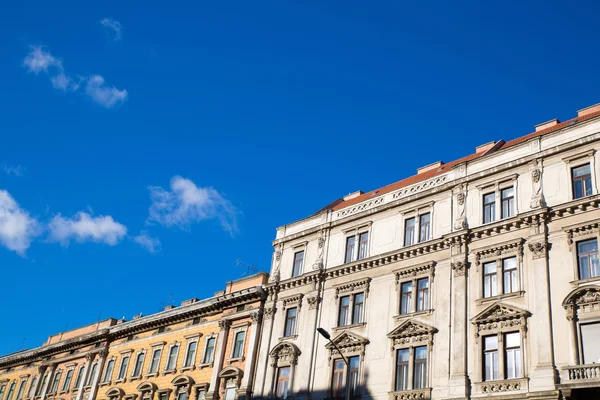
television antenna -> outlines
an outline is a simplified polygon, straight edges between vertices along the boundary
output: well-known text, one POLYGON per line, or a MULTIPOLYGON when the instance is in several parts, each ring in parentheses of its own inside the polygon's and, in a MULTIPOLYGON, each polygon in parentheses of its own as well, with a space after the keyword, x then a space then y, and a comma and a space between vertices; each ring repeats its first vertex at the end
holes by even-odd
POLYGON ((244 276, 248 276, 256 272, 257 272, 257 268, 256 264, 249 264, 245 263, 239 259, 238 258, 235 262, 235 267, 240 266, 246 269, 246 271, 241 275, 244 276))

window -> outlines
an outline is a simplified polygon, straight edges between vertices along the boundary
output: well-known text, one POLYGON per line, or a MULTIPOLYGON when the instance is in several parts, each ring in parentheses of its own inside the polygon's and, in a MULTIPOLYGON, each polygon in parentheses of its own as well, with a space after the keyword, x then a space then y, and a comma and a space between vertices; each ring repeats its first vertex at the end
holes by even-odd
POLYGON ((142 352, 136 356, 136 359, 134 369, 132 375, 133 377, 137 377, 141 376, 142 372, 143 365, 145 358, 145 354, 146 353, 142 352))
MULTIPOLYGON (((57 372, 54 377, 49 393, 51 393, 53 394, 57 392, 61 376, 61 372, 57 372)), ((19 396, 17 396, 17 400, 21 397, 19 396)))
MULTIPOLYGON (((48 378, 48 374, 46 374, 42 377, 42 380, 41 384, 38 388, 36 392, 36 396, 41 394, 41 392, 43 388, 46 384, 46 382, 48 378)), ((80 375, 82 371, 80 369, 80 375)), ((84 367, 80 368, 83 369, 83 368, 84 367)))
POLYGON ((191 367, 194 365, 196 356, 197 349, 197 345, 198 345, 197 341, 193 341, 188 344, 185 361, 184 367, 191 367))
POLYGON ((409 361, 409 349, 398 349, 396 357, 396 369, 395 390, 398 391, 408 390, 409 361))
MULTIPOLYGON (((19 386, 18 392, 17 393, 16 400, 18 400, 22 399, 25 388, 27 382, 26 378, 25 380, 22 380, 19 386)), ((58 387, 58 381, 55 380, 56 384, 56 387, 58 387)), ((60 378, 60 373, 57 374, 58 378, 59 380, 60 378)), ((55 390, 51 393, 55 393, 57 389, 53 389, 55 390)))
POLYGON ((401 299, 400 314, 407 314, 412 312, 412 282, 406 282, 401 285, 401 299))
POLYGON ((344 384, 344 361, 340 359, 334 362, 334 366, 332 384, 332 397, 334 398, 338 397, 342 397, 343 390, 344 384))
POLYGON ((495 197, 496 197, 495 193, 490 193, 483 196, 483 223, 489 223, 495 221, 495 197))
MULTIPOLYGON (((27 396, 29 398, 33 397, 35 388, 37 383, 38 377, 35 377, 33 378, 28 391, 27 396)), ((0 400, 2 400, 3 394, 5 387, 5 385, 0 385, 0 400)), ((64 387, 63 390, 65 390, 64 387)))
POLYGON ((350 296, 344 296, 340 298, 339 314, 338 321, 338 326, 344 326, 348 325, 350 309, 350 296))
POLYGON ((345 396, 345 383, 346 373, 349 373, 350 385, 350 394, 354 395, 358 387, 360 363, 360 356, 351 356, 353 357, 348 357, 349 371, 346 371, 344 360, 340 359, 335 360, 332 381, 332 398, 339 398, 345 396))
POLYGON ((486 381, 498 379, 499 376, 498 371, 498 339, 496 334, 492 336, 485 336, 483 344, 484 344, 484 378, 486 381))
POLYGON ((149 369, 149 373, 152 374, 157 372, 159 368, 160 360, 162 353, 162 349, 158 348, 153 350, 151 362, 149 369))
POLYGON ((277 377, 276 398, 282 400, 287 399, 289 393, 289 389, 290 373, 291 369, 288 365, 288 367, 283 367, 278 369, 277 377))
POLYGON ((245 336, 245 331, 241 331, 236 333, 235 337, 235 341, 233 353, 233 358, 241 358, 243 355, 245 336))
POLYGON ((16 381, 12 381, 10 385, 6 400, 12 400, 16 383, 16 381))
POLYGON ((409 246, 414 244, 415 221, 415 218, 410 218, 405 220, 404 233, 404 246, 409 246))
POLYGON ((290 308, 286 310, 286 316, 284 332, 284 336, 287 337, 295 335, 296 331, 297 308, 293 307, 295 308, 290 308))
POLYGON ((598 259, 598 250, 597 239, 593 239, 589 240, 583 241, 577 243, 577 251, 579 275, 579 279, 586 279, 600 276, 600 263, 598 259))
POLYGON ((302 251, 296 252, 294 255, 294 261, 293 266, 292 277, 298 276, 302 274, 303 270, 304 253, 303 249, 302 251))
POLYGON ((358 260, 363 259, 368 257, 368 232, 364 232, 360 234, 359 235, 359 245, 358 260))
POLYGON ((417 281, 417 311, 424 311, 429 309, 429 278, 424 278, 417 281))
POLYGON ((507 218, 511 217, 515 215, 514 202, 514 187, 509 187, 501 190, 501 218, 507 218))
POLYGON ((355 244, 356 239, 355 236, 351 236, 346 238, 346 246, 345 259, 345 263, 353 262, 354 258, 354 254, 355 244))
MULTIPOLYGON (((127 357, 123 357, 121 363, 119 371, 118 378, 119 380, 125 378, 128 367, 129 361, 130 356, 125 356, 127 357)), ((79 381, 79 376, 78 379, 79 381)))
POLYGON ((427 213, 419 216, 419 242, 423 242, 429 240, 430 238, 430 215, 431 214, 427 213))
POLYGON ((188 398, 188 396, 186 392, 179 392, 177 395, 177 400, 187 400, 188 398))
POLYGON ((415 347, 414 376, 413 389, 421 389, 427 387, 427 382, 427 346, 415 347))
POLYGON ((505 348, 505 363, 506 367, 505 375, 506 379, 509 379, 521 377, 521 360, 520 337, 520 333, 518 332, 511 333, 505 334, 504 340, 505 348))
POLYGON ((363 322, 364 300, 364 293, 356 293, 353 297, 353 305, 352 320, 352 324, 358 324, 363 322))
POLYGON ((484 276, 483 280, 484 288, 484 298, 495 296, 497 295, 497 271, 495 262, 484 263, 484 276))
POLYGON ((518 291, 517 268, 517 261, 516 257, 513 257, 502 260, 503 268, 503 291, 506 295, 506 293, 512 293, 518 291))
POLYGON ((576 199, 592 195, 592 191, 591 172, 590 164, 586 164, 572 169, 572 178, 573 194, 573 198, 576 199))
POLYGON ((353 395, 355 394, 358 387, 360 360, 360 356, 353 356, 348 359, 350 370, 349 369, 350 379, 350 394, 353 395))
MULTIPOLYGON (((114 359, 112 359, 108 361, 103 379, 103 382, 110 382, 111 380, 115 362, 114 359)), ((69 372, 70 372, 72 376, 72 371, 67 372, 67 379, 71 380, 70 379, 69 372)), ((63 386, 63 390, 67 390, 64 388, 63 386)))
POLYGON ((580 327, 582 345, 583 361, 584 364, 600 363, 600 344, 597 339, 600 337, 600 323, 589 323, 587 324, 581 324, 580 327))
POLYGON ((91 372, 88 377, 86 384, 86 386, 88 386, 92 384, 95 378, 97 372, 98 364, 99 363, 95 363, 92 365, 91 372))
POLYGON ((6 389, 6 384, 0 384, 0 400, 2 400, 2 399, 4 395, 4 393, 6 389))
POLYGON ((174 370, 176 369, 178 353, 179 348, 179 344, 174 344, 170 349, 167 361, 166 370, 174 370))
POLYGON ((203 362, 204 364, 208 364, 213 362, 214 356, 215 346, 216 342, 216 338, 209 338, 206 343, 206 347, 203 362))

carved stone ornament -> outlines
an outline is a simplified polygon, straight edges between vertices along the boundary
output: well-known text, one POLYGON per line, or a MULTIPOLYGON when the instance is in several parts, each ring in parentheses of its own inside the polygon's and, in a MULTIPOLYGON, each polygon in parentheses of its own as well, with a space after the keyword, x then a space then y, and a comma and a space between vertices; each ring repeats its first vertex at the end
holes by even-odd
POLYGON ((271 274, 270 281, 273 282, 279 282, 281 277, 280 274, 280 268, 283 249, 283 244, 280 244, 278 248, 276 250, 274 256, 275 261, 274 264, 273 273, 271 274))
POLYGON ((468 225, 467 224, 465 208, 466 196, 466 187, 464 184, 457 187, 456 200, 457 206, 457 210, 456 217, 454 223, 454 229, 459 230, 466 229, 468 225))
POLYGON ((496 302, 481 312, 471 320, 473 325, 475 325, 475 338, 477 343, 479 336, 491 333, 496 333, 509 330, 519 329, 523 337, 526 338, 527 332, 527 327, 526 322, 531 313, 516 307, 496 302))
POLYGON ((434 281, 435 273, 435 269, 436 261, 431 261, 426 263, 408 267, 403 268, 399 270, 395 271, 395 279, 396 287, 398 287, 399 283, 408 279, 412 279, 416 277, 423 276, 429 276, 432 283, 434 281))
POLYGON ((563 229, 566 234, 567 242, 571 251, 572 251, 576 240, 578 237, 585 236, 598 233, 600 228, 600 222, 597 220, 582 225, 567 227, 563 229))
MULTIPOLYGON (((332 340, 344 355, 355 354, 364 357, 365 351, 365 346, 370 343, 368 339, 349 331, 344 331, 334 338, 332 340)), ((330 362, 334 356, 339 354, 338 350, 329 342, 325 347, 329 350, 330 353, 329 358, 330 362)))
POLYGON ((582 313, 595 312, 600 311, 600 286, 593 285, 589 286, 582 286, 572 291, 565 299, 562 304, 567 311, 567 319, 570 320, 577 319, 577 315, 582 313))
POLYGON ((254 322, 252 323, 257 323, 260 317, 260 312, 254 312, 250 314, 251 320, 254 322))
POLYGON ((398 348, 405 347, 408 345, 433 345, 433 335, 437 332, 436 328, 430 326, 411 319, 404 322, 389 333, 387 335, 391 342, 391 350, 393 351, 398 348))
POLYGON ((350 293, 363 290, 365 293, 365 298, 368 294, 371 278, 367 278, 357 281, 351 282, 341 285, 335 287, 335 299, 338 299, 341 294, 350 293))
POLYGON ((530 207, 533 209, 538 208, 544 206, 544 202, 542 190, 542 171, 541 160, 537 159, 530 164, 531 175, 532 189, 532 194, 530 202, 530 207))
POLYGON ((475 263, 478 272, 478 266, 487 260, 493 261, 499 258, 504 257, 517 256, 520 263, 522 257, 523 251, 523 241, 525 241, 521 238, 517 240, 507 243, 500 244, 493 247, 484 248, 484 249, 475 250, 475 263))
POLYGON ((297 346, 292 343, 287 342, 283 342, 278 344, 273 348, 269 354, 271 358, 271 367, 283 367, 287 366, 296 365, 298 361, 298 358, 301 353, 297 346))
POLYGON ((515 380, 495 381, 485 382, 481 384, 481 392, 486 394, 504 392, 519 391, 524 389, 522 379, 517 379, 515 380))
POLYGON ((547 257, 546 256, 546 254, 549 247, 549 244, 546 242, 536 242, 532 243, 529 243, 528 246, 529 249, 532 254, 534 259, 547 257))
POLYGON ((218 324, 221 330, 223 330, 228 329, 231 325, 231 321, 229 320, 220 320, 219 319, 218 324))
POLYGON ((283 309, 284 313, 286 308, 295 306, 299 308, 300 310, 302 304, 302 300, 304 296, 305 295, 301 293, 296 295, 295 295, 282 299, 283 309))
POLYGON ((316 309, 320 300, 320 298, 319 297, 315 295, 316 296, 311 296, 307 297, 307 302, 309 305, 309 309, 312 310, 316 309))
POLYGON ((264 318, 269 320, 272 319, 276 311, 276 308, 273 306, 269 307, 265 307, 264 312, 264 318))
POLYGON ((457 261, 451 263, 451 268, 454 272, 454 277, 460 276, 464 276, 466 272, 467 267, 467 263, 463 261, 457 261))

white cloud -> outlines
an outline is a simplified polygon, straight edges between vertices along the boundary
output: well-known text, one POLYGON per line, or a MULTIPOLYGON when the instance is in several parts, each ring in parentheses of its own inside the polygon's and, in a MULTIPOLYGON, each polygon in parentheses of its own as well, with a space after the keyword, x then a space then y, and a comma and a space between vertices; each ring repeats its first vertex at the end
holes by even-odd
POLYGON ((30 45, 30 51, 23 61, 24 66, 28 69, 28 71, 33 73, 36 75, 43 71, 44 73, 49 74, 49 67, 55 67, 61 72, 63 71, 62 60, 53 56, 50 52, 47 51, 41 46, 30 45))
POLYGON ((99 75, 92 75, 86 82, 85 93, 96 102, 107 108, 111 108, 116 105, 125 101, 128 95, 127 90, 119 90, 114 87, 107 86, 103 77, 99 75))
POLYGON ((41 233, 41 229, 40 225, 36 219, 30 216, 28 212, 22 209, 9 193, 5 190, 0 190, 0 243, 8 249, 16 252, 21 255, 24 255, 26 250, 30 247, 32 239, 41 233))
POLYGON ((161 241, 157 238, 151 237, 147 231, 142 231, 139 235, 132 238, 133 241, 141 246, 147 250, 151 253, 157 252, 161 250, 161 241))
POLYGON ((51 81, 53 88, 64 91, 76 91, 80 88, 80 83, 77 83, 71 78, 64 73, 57 74, 59 75, 51 77, 51 81))
POLYGON ((55 242, 59 242, 62 246, 67 246, 72 239, 80 243, 89 241, 97 243, 104 243, 111 246, 118 244, 125 236, 127 232, 127 228, 123 225, 117 222, 110 216, 104 216, 92 217, 90 214, 80 211, 72 218, 65 218, 58 214, 48 223, 48 228, 50 233, 49 240, 55 242))
POLYGON ((23 176, 26 170, 27 169, 21 166, 22 165, 13 166, 5 164, 2 167, 7 175, 23 176))
POLYGON ((231 234, 237 231, 236 218, 239 211, 213 187, 198 187, 191 180, 175 175, 170 182, 171 191, 165 190, 161 187, 152 186, 148 188, 152 202, 149 211, 148 221, 154 221, 168 227, 176 226, 185 230, 191 223, 209 219, 218 219, 225 230, 231 234))
POLYGON ((115 41, 117 41, 121 39, 122 26, 120 22, 112 18, 105 18, 100 21, 100 24, 105 28, 105 32, 115 41))

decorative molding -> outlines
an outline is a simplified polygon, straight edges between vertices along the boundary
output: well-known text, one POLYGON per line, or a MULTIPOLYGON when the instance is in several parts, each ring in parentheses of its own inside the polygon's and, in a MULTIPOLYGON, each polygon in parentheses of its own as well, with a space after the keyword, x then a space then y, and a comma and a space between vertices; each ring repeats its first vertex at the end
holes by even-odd
POLYGON ((543 242, 538 242, 528 243, 528 247, 530 252, 532 253, 533 259, 544 258, 546 257, 548 249, 550 248, 550 244, 545 241, 541 241, 543 242))
POLYGON ((271 361, 270 365, 273 367, 281 367, 293 365, 297 365, 298 359, 301 353, 297 346, 292 343, 288 342, 283 342, 278 344, 273 348, 269 354, 271 361))
POLYGON ((501 332, 508 329, 513 330, 517 327, 521 332, 524 339, 527 335, 527 319, 531 314, 527 311, 520 309, 516 307, 496 302, 485 309, 472 319, 471 321, 475 328, 475 338, 477 343, 479 337, 487 332, 494 333, 501 332))
POLYGON ((365 210, 376 207, 384 202, 384 196, 380 196, 380 197, 364 202, 355 205, 341 210, 336 213, 336 218, 341 218, 358 213, 365 210))
POLYGON ((465 261, 460 261, 460 260, 455 262, 451 262, 451 269, 452 269, 454 273, 454 277, 463 276, 465 276, 466 272, 468 268, 468 263, 465 261))
POLYGON ((562 304, 563 308, 567 311, 567 319, 570 320, 577 319, 579 314, 600 311, 600 286, 594 285, 587 285, 578 288, 570 292, 566 297, 562 304))
POLYGON ((309 305, 309 310, 313 310, 317 308, 318 304, 320 301, 320 297, 317 295, 313 296, 311 296, 307 297, 307 302, 309 305))
POLYGON ((489 381, 478 383, 476 385, 475 391, 485 394, 501 393, 506 392, 522 391, 527 389, 527 378, 520 378, 516 379, 512 379, 489 381))
MULTIPOLYGON (((370 343, 368 339, 349 331, 344 331, 331 340, 344 355, 357 354, 364 358, 365 352, 365 347, 370 343)), ((334 347, 332 343, 328 343, 325 347, 329 350, 329 363, 337 355, 339 355, 339 351, 334 347)))
POLYGON ((368 295, 371 279, 372 278, 366 278, 359 280, 355 281, 334 286, 335 290, 335 299, 339 298, 341 294, 352 293, 358 291, 364 290, 366 298, 368 295))
POLYGON ((530 208, 534 209, 539 208, 545 206, 545 203, 542 190, 542 174, 543 172, 541 159, 535 159, 530 163, 531 177, 532 193, 530 201, 530 208))
POLYGON ((456 195, 455 196, 457 206, 457 210, 456 217, 454 221, 454 229, 459 230, 466 229, 468 226, 466 216, 466 203, 467 189, 466 184, 461 184, 456 187, 453 191, 456 195))
POLYGON ((264 318, 268 320, 273 319, 274 316, 276 312, 276 308, 275 306, 271 306, 269 307, 265 307, 264 312, 264 318))
POLYGON ((301 293, 299 294, 293 295, 282 299, 282 311, 285 312, 285 308, 286 309, 290 307, 295 306, 299 309, 300 309, 302 304, 302 300, 304 296, 305 295, 301 293))
POLYGON ((419 322, 413 319, 405 321, 389 333, 386 336, 391 339, 391 348, 392 352, 396 349, 415 344, 422 344, 433 345, 433 336, 437 331, 437 329, 428 325, 419 322))
POLYGON ((408 267, 404 267, 398 270, 394 271, 395 277, 395 284, 397 289, 400 282, 417 277, 422 276, 429 276, 432 283, 435 276, 435 271, 436 261, 430 261, 428 262, 408 267))
POLYGON ((231 325, 231 321, 229 320, 219 320, 218 323, 220 329, 223 330, 229 329, 229 328, 231 325))
POLYGON ((250 314, 250 317, 253 323, 257 323, 259 320, 262 312, 258 311, 250 314))
POLYGON ((449 174, 447 173, 418 183, 401 189, 397 191, 392 193, 392 197, 394 200, 398 199, 424 191, 441 185, 447 182, 449 178, 449 174))
POLYGON ((389 392, 389 400, 430 400, 431 396, 432 388, 427 388, 425 389, 416 389, 403 391, 399 391, 389 392))
POLYGON ((587 223, 581 224, 576 225, 563 228, 563 230, 566 234, 567 242, 570 250, 573 251, 574 244, 579 238, 595 234, 598 234, 600 225, 600 220, 596 220, 587 223))
POLYGON ((488 260, 492 261, 501 258, 513 256, 517 256, 519 262, 522 262, 523 246, 524 238, 519 238, 519 239, 479 249, 476 249, 472 252, 475 254, 475 263, 478 271, 479 264, 480 265, 488 260))

